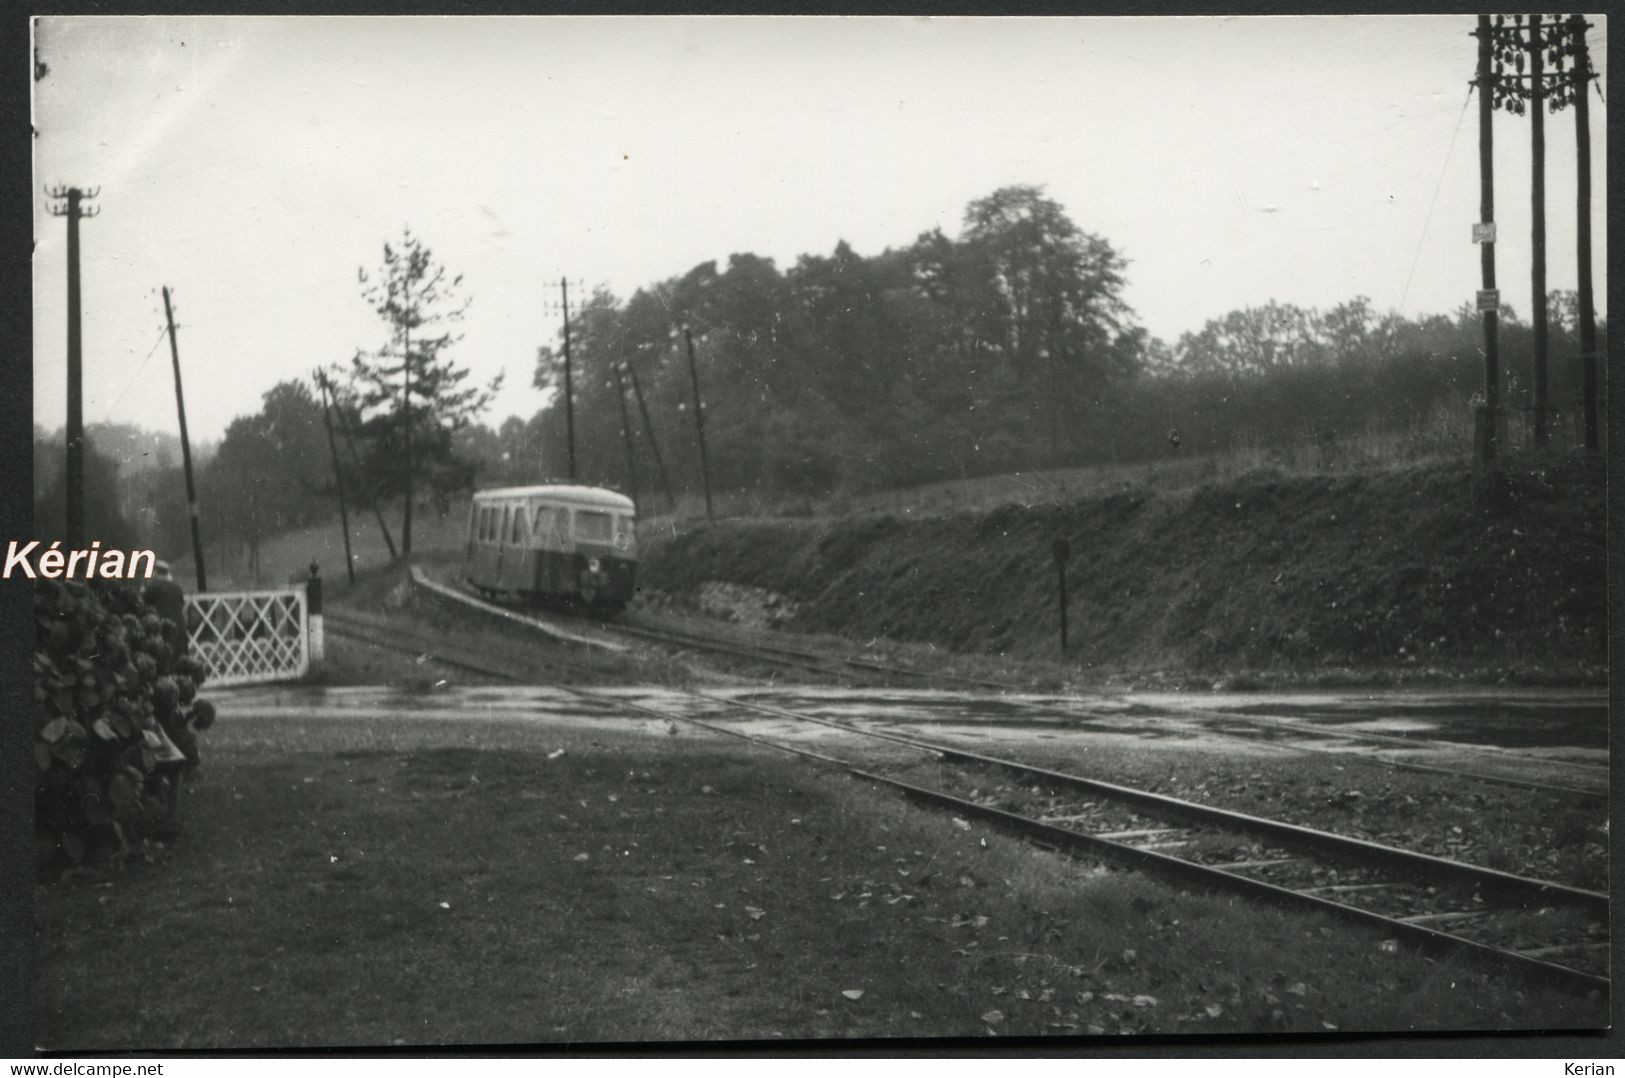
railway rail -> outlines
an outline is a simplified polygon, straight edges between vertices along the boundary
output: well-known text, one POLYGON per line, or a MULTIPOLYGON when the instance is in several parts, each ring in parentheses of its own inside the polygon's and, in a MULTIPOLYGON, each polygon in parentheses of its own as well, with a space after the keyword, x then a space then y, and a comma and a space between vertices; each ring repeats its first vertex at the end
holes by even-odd
MULTIPOLYGON (((814 760, 899 791, 914 800, 1006 829, 1042 846, 1273 904, 1318 912, 1379 933, 1385 947, 1409 946, 1429 955, 1464 959, 1579 993, 1607 992, 1607 895, 1028 765, 937 742, 690 689, 685 694, 699 704, 698 713, 656 707, 581 688, 566 688, 583 700, 671 722, 680 722, 814 760), (836 756, 738 729, 741 715, 815 724, 916 754, 913 766, 901 762, 884 773, 836 756), (933 773, 934 786, 922 785, 914 774, 923 768, 933 773)), ((332 610, 327 623, 334 632, 504 679, 525 681, 535 655, 511 645, 466 648, 375 617, 332 610)))
POLYGON ((1023 686, 995 679, 941 672, 929 672, 859 656, 835 655, 763 642, 745 643, 711 635, 621 622, 601 624, 601 630, 676 647, 727 655, 751 661, 832 674, 856 674, 888 681, 897 679, 1009 691, 1023 691, 1023 686))
MULTIPOLYGON (((1607 765, 1573 761, 1564 764, 1575 774, 1586 776, 1587 785, 1535 781, 1456 767, 1447 769, 1410 761, 1370 755, 1350 755, 1338 749, 1303 744, 1312 739, 1335 745, 1360 744, 1387 751, 1443 746, 1441 742, 1421 737, 1363 731, 1323 730, 1279 719, 1206 709, 1183 709, 1180 717, 1255 729, 1270 735, 1284 734, 1300 739, 1297 748, 1307 752, 1330 753, 1368 765, 1422 773, 1439 774, 1593 800, 1607 799, 1609 775, 1607 765)), ((775 644, 739 642, 698 633, 617 623, 600 625, 601 630, 675 647, 728 655, 745 660, 810 670, 834 676, 854 670, 889 683, 899 677, 924 684, 992 688, 1009 693, 1028 692, 1027 687, 1000 680, 924 671, 854 656, 834 656, 775 644)), ((1072 719, 1092 716, 1064 703, 1006 698, 1005 703, 1041 717, 1072 719)), ((1456 753, 1481 756, 1494 763, 1515 760, 1547 762, 1529 754, 1487 746, 1449 744, 1456 753)), ((1135 720, 1166 724, 1177 720, 1137 715, 1135 720)))

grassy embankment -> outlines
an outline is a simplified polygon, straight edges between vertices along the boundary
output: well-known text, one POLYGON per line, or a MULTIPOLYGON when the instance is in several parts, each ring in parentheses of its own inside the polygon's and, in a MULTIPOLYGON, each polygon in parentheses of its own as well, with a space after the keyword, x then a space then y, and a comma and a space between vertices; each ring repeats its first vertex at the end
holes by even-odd
POLYGON ((643 583, 647 588, 688 595, 717 580, 766 590, 796 604, 786 628, 925 643, 952 650, 1039 660, 1055 655, 1058 622, 1052 538, 1070 539, 1070 670, 1076 675, 1222 674, 1510 677, 1599 681, 1606 671, 1605 478, 1579 462, 1553 459, 1484 476, 1464 464, 1434 464, 1356 474, 1287 476, 1269 473, 1163 489, 1128 482, 1114 492, 975 511, 895 512, 845 518, 730 520, 651 537, 644 545, 643 583))

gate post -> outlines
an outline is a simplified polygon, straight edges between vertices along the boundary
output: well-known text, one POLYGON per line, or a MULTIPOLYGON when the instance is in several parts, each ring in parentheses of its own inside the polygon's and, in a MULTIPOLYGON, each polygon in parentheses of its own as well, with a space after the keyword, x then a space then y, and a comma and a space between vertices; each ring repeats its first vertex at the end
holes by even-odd
POLYGON ((313 668, 318 666, 324 661, 324 640, 322 606, 322 581, 319 575, 319 565, 313 561, 309 568, 309 576, 306 582, 307 616, 310 664, 313 668))

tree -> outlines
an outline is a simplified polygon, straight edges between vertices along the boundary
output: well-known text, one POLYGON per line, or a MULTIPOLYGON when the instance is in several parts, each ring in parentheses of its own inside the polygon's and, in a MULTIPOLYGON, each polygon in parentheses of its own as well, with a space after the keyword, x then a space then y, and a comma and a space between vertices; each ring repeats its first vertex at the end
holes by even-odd
POLYGON ((364 268, 358 271, 363 297, 389 329, 388 341, 375 352, 356 351, 350 373, 364 417, 362 429, 369 441, 371 462, 386 491, 403 495, 402 554, 410 555, 414 480, 427 479, 443 485, 465 469, 451 455, 451 435, 486 409, 501 383, 500 374, 486 387, 466 384, 471 372, 454 364, 445 353, 461 336, 452 329, 464 316, 469 303, 460 297, 461 275, 447 278, 445 267, 436 262, 430 250, 407 227, 399 248, 385 242, 382 263, 371 278, 364 268))
POLYGON ((1181 366, 1190 373, 1221 373, 1239 377, 1266 374, 1278 369, 1313 365, 1325 355, 1325 349, 1317 333, 1318 318, 1314 311, 1272 301, 1260 307, 1248 307, 1229 312, 1222 318, 1209 320, 1199 332, 1183 334, 1176 348, 1181 366))
POLYGON ((1073 420, 1075 403, 1115 378, 1132 372, 1133 353, 1123 335, 1131 312, 1121 296, 1127 262, 1104 238, 1081 231, 1058 203, 1045 197, 1041 186, 1007 186, 969 204, 965 214, 961 264, 970 277, 970 315, 976 338, 989 342, 1003 360, 1004 377, 998 395, 1026 413, 1017 424, 1029 424, 1032 413, 1046 407, 1050 416, 1050 454, 1060 453, 1063 436, 1073 420))
MULTIPOLYGON (((100 540, 104 547, 130 549, 136 545, 138 530, 121 512, 119 493, 121 489, 119 464, 87 439, 84 455, 84 479, 83 496, 85 533, 88 539, 100 540)), ((33 536, 46 541, 66 538, 65 468, 57 465, 36 472, 33 524, 33 536)), ((59 461, 65 452, 61 432, 48 436, 36 425, 34 433, 34 456, 36 461, 59 461)))

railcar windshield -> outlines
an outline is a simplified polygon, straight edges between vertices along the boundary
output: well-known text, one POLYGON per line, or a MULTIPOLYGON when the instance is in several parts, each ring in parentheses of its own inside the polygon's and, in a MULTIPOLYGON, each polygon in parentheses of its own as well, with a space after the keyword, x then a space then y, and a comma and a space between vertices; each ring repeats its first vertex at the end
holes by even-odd
POLYGON ((608 543, 612 541, 612 516, 607 512, 577 510, 575 514, 575 536, 578 541, 608 543))

